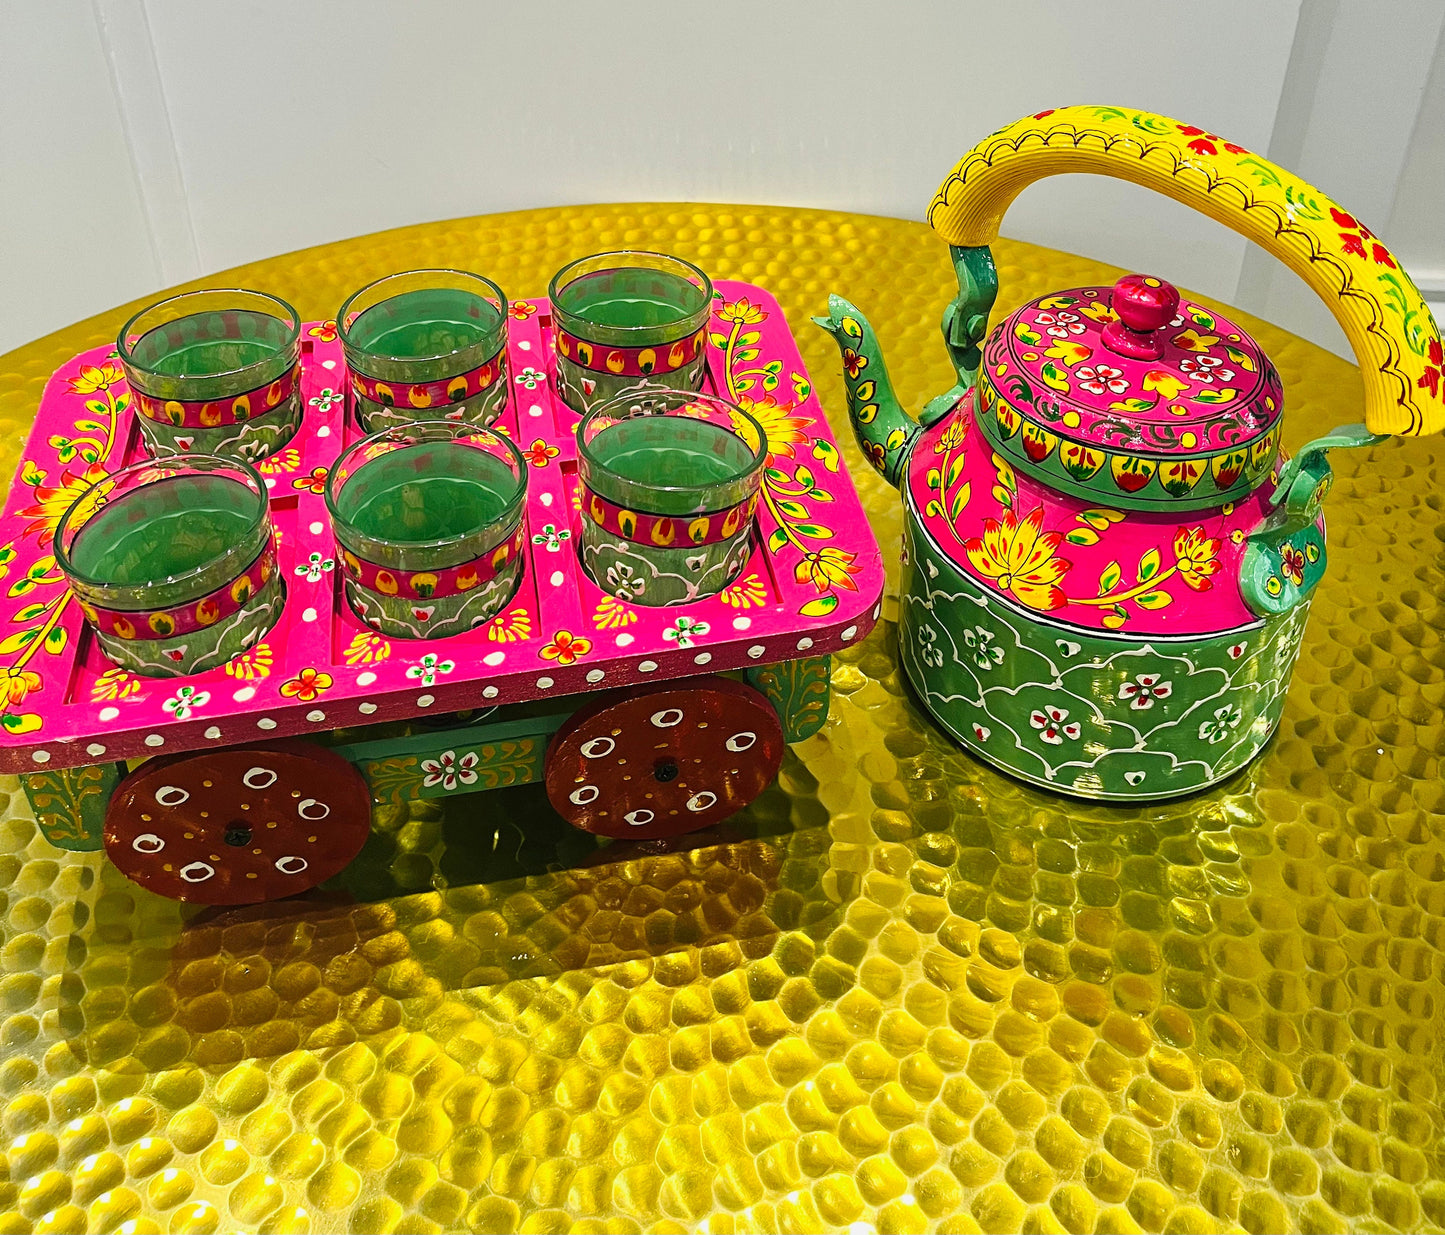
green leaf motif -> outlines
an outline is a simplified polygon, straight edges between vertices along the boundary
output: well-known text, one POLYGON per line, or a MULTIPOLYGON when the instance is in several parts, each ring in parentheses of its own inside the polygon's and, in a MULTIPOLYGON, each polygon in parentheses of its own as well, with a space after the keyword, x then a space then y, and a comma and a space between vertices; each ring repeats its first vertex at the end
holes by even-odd
POLYGON ((838 599, 836 595, 829 593, 809 601, 800 608, 799 612, 805 616, 823 616, 830 612, 837 607, 838 599))
POLYGON ((1099 584, 1098 597, 1104 597, 1117 586, 1121 578, 1121 569, 1118 561, 1112 561, 1104 569, 1099 578, 1099 584))
POLYGON ((1162 609, 1172 603, 1172 595, 1166 591, 1160 590, 1153 590, 1136 597, 1135 602, 1142 608, 1150 610, 1162 609))
POLYGON ((805 400, 812 393, 812 385, 801 375, 794 372, 791 377, 792 386, 796 397, 799 401, 805 400))
POLYGON ((1216 321, 1208 312, 1196 306, 1189 311, 1190 319, 1198 326, 1207 331, 1212 331, 1216 329, 1216 321))
POLYGON ((1157 549, 1151 549, 1142 556, 1138 564, 1137 581, 1143 583, 1152 578, 1158 573, 1161 563, 1160 555, 1157 549))
POLYGON ((775 467, 766 467, 764 474, 766 479, 773 484, 786 484, 790 479, 786 473, 775 467))
POLYGON ((48 654, 56 655, 63 651, 67 644, 68 638, 66 630, 62 627, 56 625, 46 636, 44 648, 48 654))
POLYGON ((806 465, 800 465, 796 470, 793 480, 806 490, 810 490, 814 488, 815 484, 815 480, 812 472, 806 465))
POLYGON ((925 516, 932 518, 941 518, 944 512, 941 503, 936 499, 932 499, 927 502, 925 509, 925 516))
POLYGON ((1106 508, 1092 508, 1083 511, 1076 515, 1076 520, 1082 522, 1099 531, 1106 531, 1111 524, 1121 522, 1124 518, 1124 513, 1106 508))
MULTIPOLYGON (((1273 168, 1258 160, 1251 158, 1240 159, 1240 166, 1252 169, 1252 173, 1259 181, 1262 186, 1279 186, 1281 182, 1277 173, 1273 168)), ((1288 201, 1288 191, 1285 197, 1288 201)))
POLYGON ((773 374, 767 374, 761 379, 761 383, 763 390, 769 392, 775 390, 779 384, 779 380, 777 376, 773 374))
POLYGON ((812 453, 813 457, 822 461, 828 471, 836 473, 839 467, 839 455, 832 443, 822 438, 813 439, 812 453))
POLYGON ((789 539, 787 531, 783 528, 778 528, 770 535, 767 543, 767 547, 770 553, 777 553, 781 548, 787 544, 789 539))
POLYGON ((22 577, 14 582, 7 593, 11 597, 17 597, 26 594, 31 591, 36 587, 36 582, 28 577, 22 577))
POLYGON ((971 484, 964 484, 958 488, 954 495, 949 508, 950 519, 956 521, 962 513, 968 502, 970 496, 971 484))
POLYGON ((30 622, 40 617, 49 606, 41 603, 35 603, 24 606, 11 617, 11 622, 30 622))
POLYGON ((1087 527, 1080 527, 1072 530, 1065 535, 1065 542, 1076 545, 1091 545, 1097 543, 1099 539, 1098 533, 1087 527))
POLYGON ((828 540, 834 537, 833 530, 823 525, 808 523, 802 523, 794 526, 794 530, 797 534, 814 539, 828 540))
POLYGON ((795 500, 779 497, 776 501, 777 508, 788 517, 795 519, 804 519, 808 517, 808 510, 803 504, 795 500))
POLYGON ((925 487, 930 490, 935 490, 942 487, 942 472, 937 468, 930 468, 926 475, 926 482, 925 487))
POLYGON ((965 455, 961 454, 950 464, 945 484, 945 487, 951 488, 958 480, 963 471, 966 459, 965 455))
POLYGON ((709 341, 712 346, 720 350, 725 350, 728 344, 728 336, 717 332, 713 332, 709 334, 709 341))

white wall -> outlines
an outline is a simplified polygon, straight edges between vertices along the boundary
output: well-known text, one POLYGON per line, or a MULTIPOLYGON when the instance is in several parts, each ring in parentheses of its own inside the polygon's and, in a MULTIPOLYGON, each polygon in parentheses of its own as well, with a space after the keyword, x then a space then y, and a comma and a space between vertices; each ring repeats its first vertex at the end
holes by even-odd
MULTIPOLYGON (((1023 114, 1070 102, 1121 102, 1163 112, 1277 155, 1371 221, 1439 208, 1396 195, 1432 193, 1440 128, 1417 124, 1445 9, 1437 0, 1391 0, 1396 31, 1378 52, 1359 52, 1375 7, 1367 0, 1219 0, 1207 6, 1127 0, 1085 7, 1047 3, 728 0, 711 8, 651 0, 633 2, 289 0, 0 0, 0 279, 0 351, 94 312, 200 274, 309 245, 413 222, 542 205, 633 199, 790 203, 919 218, 940 178, 974 140, 1023 114)), ((1145 189, 1092 177, 1062 177, 1030 188, 1007 217, 1005 233, 1157 273, 1334 343, 1340 336, 1232 233, 1145 189)), ((1418 259, 1445 270, 1445 238, 1423 229, 1418 259)))

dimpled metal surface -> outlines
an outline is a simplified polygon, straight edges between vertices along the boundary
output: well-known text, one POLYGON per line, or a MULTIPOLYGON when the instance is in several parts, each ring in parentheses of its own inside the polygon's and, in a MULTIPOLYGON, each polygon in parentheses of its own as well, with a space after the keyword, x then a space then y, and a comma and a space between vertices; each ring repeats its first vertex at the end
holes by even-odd
MULTIPOLYGON (((368 847, 340 881, 305 898, 254 909, 196 912, 134 888, 99 856, 50 850, 12 779, 0 827, 0 1131, 0 1231, 1259 1231, 1438 1230, 1445 1222, 1439 1095, 1445 896, 1441 706, 1445 669, 1440 440, 1339 453, 1329 510, 1331 569, 1318 594, 1279 735, 1259 761, 1213 792, 1136 809, 1080 805, 1020 786, 972 761, 929 725, 898 676, 892 609, 867 642, 834 659, 832 715, 823 731, 789 752, 776 786, 700 848, 665 854, 605 851, 549 814, 540 785, 378 814, 368 847)), ((831 341, 805 324, 835 290, 862 306, 880 329, 902 397, 914 408, 952 381, 936 323, 953 286, 945 247, 919 224, 806 210, 653 205, 543 210, 414 227, 283 256, 206 281, 272 290, 310 317, 329 316, 351 290, 394 269, 449 264, 488 273, 514 297, 541 294, 556 267, 591 250, 646 245, 769 287, 783 303, 841 438, 849 438, 831 341)), ((1359 416, 1360 382, 1352 366, 1241 314, 1285 376, 1287 445, 1359 416)), ((8 475, 47 374, 77 351, 112 338, 129 305, 0 357, 1 464, 8 475)), ((1052 288, 1111 282, 1119 271, 1018 243, 1000 243, 1000 314, 1052 288)), ((849 463, 885 547, 899 544, 900 506, 849 445, 849 463)))

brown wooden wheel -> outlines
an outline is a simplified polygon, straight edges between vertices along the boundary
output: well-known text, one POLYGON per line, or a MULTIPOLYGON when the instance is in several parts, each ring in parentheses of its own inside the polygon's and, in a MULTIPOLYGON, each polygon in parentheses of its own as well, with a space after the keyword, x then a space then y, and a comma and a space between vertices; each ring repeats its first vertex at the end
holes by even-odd
POLYGON ((180 901, 210 905, 241 905, 276 900, 308 890, 341 871, 358 854, 371 828, 370 794, 363 778, 351 764, 330 751, 306 742, 286 740, 150 760, 119 784, 106 810, 104 845, 111 862, 131 880, 153 892, 180 901))
POLYGON ((648 839, 681 835, 712 826, 749 804, 775 778, 785 745, 776 712, 758 690, 731 679, 707 676, 675 683, 637 688, 605 699, 576 713, 555 735, 548 750, 545 773, 549 799, 562 816, 581 830, 617 838, 648 839))

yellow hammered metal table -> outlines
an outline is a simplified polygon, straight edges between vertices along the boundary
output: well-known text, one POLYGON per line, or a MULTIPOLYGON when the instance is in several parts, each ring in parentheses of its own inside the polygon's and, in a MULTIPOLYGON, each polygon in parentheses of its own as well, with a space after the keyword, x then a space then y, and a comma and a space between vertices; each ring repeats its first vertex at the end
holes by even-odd
MULTIPOLYGON (((834 665, 832 715, 725 840, 662 857, 614 856, 565 831, 532 786, 384 815, 345 889, 257 909, 199 912, 148 896, 95 855, 58 853, 44 842, 13 779, 0 792, 0 1131, 0 1231, 1314 1231, 1439 1229, 1445 1222, 1441 1116, 1440 950, 1445 944, 1445 808, 1440 775, 1445 658, 1439 439, 1341 453, 1329 504, 1331 572, 1319 590, 1280 733, 1258 762, 1215 792, 1133 810, 1082 806, 1020 786, 978 765, 932 729, 900 682, 891 620, 834 665)), ((806 324, 833 289, 865 306, 880 329, 901 395, 914 408, 953 380, 936 326, 953 285, 945 248, 920 224, 808 210, 650 205, 543 210, 414 227, 259 262, 205 282, 265 288, 324 318, 357 286, 396 269, 442 264, 487 271, 515 296, 537 295, 564 260, 608 247, 653 246, 771 288, 785 308, 836 428, 849 440, 833 344, 806 324)), ((1290 394, 1289 444, 1357 417, 1361 386, 1351 365, 1241 314, 1279 366, 1290 394)), ((8 476, 47 375, 76 351, 112 339, 129 309, 116 309, 0 358, 1 467, 8 476)), ((1050 288, 1111 281, 1116 272, 1076 257, 1000 242, 1001 313, 1050 288)), ((849 461, 897 580, 898 502, 849 447, 849 461)))

